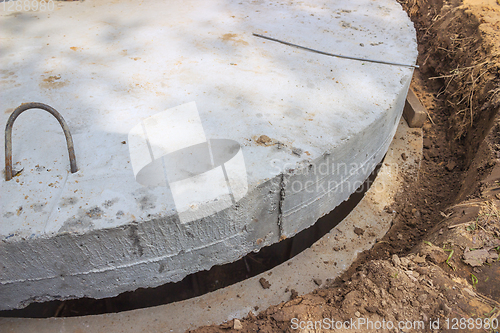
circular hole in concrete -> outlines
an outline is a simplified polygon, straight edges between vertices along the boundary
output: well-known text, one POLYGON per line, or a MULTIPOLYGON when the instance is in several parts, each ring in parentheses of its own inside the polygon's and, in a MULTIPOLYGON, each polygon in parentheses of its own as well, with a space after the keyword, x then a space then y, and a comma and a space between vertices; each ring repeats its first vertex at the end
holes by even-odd
POLYGON ((345 201, 328 214, 319 219, 314 225, 300 232, 293 237, 263 248, 258 253, 251 253, 232 263, 216 266, 207 271, 201 271, 187 276, 181 281, 174 283, 168 283, 155 288, 140 288, 132 292, 126 292, 111 298, 97 299, 85 298, 62 301, 52 301, 40 303, 33 303, 23 309, 16 310, 0 311, 0 317, 44 318, 53 317, 69 317, 112 313, 156 306, 193 298, 239 282, 271 269, 302 252, 340 223, 354 208, 360 201, 375 179, 380 168, 380 163, 361 186, 345 201))

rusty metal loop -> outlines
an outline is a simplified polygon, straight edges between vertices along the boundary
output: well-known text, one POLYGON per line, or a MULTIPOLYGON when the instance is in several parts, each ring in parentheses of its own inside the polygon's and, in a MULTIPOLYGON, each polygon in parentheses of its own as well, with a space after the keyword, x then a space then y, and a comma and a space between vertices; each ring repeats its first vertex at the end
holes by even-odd
POLYGON ((30 109, 41 109, 46 111, 53 115, 57 119, 63 130, 66 139, 70 162, 71 172, 74 173, 78 171, 76 161, 73 142, 68 126, 62 116, 53 108, 45 104, 33 102, 31 103, 24 103, 14 110, 14 111, 10 116, 6 125, 5 134, 5 178, 7 182, 13 178, 12 171, 12 130, 14 122, 19 115, 23 112, 30 109))

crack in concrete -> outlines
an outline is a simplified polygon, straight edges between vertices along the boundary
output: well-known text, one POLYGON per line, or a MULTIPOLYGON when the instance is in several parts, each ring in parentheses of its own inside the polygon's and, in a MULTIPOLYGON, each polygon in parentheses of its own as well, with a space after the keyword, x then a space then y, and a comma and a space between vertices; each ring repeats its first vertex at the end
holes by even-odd
POLYGON ((132 224, 130 228, 130 232, 129 236, 132 241, 133 246, 137 249, 137 254, 141 257, 143 256, 144 252, 144 248, 141 243, 141 238, 139 237, 138 228, 138 224, 136 223, 132 224))
POLYGON ((278 220, 279 234, 279 238, 280 240, 284 232, 283 231, 283 227, 282 223, 283 219, 283 205, 285 197, 285 184, 286 186, 285 178, 285 174, 283 173, 281 174, 280 185, 280 196, 278 206, 278 220))

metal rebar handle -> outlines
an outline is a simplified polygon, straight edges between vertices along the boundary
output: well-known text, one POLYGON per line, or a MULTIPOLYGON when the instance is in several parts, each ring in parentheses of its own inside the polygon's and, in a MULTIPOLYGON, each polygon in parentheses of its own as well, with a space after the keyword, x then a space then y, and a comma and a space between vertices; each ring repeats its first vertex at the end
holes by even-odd
POLYGON ((74 173, 78 171, 76 161, 73 142, 68 126, 62 116, 53 108, 45 104, 33 102, 31 103, 24 103, 14 110, 14 111, 10 116, 7 123, 5 131, 5 178, 7 182, 13 178, 12 171, 12 130, 14 122, 19 115, 23 112, 30 109, 41 109, 46 111, 53 115, 57 119, 63 130, 66 139, 70 162, 71 172, 74 173))

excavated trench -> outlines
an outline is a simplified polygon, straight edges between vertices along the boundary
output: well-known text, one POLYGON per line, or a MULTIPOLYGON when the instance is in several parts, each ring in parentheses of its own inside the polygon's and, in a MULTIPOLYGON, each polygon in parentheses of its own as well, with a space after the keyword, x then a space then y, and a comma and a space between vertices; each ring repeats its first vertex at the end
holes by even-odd
POLYGON ((495 1, 430 1, 408 0, 400 2, 409 15, 416 28, 419 54, 417 63, 421 66, 414 74, 411 87, 427 109, 429 116, 424 127, 423 158, 418 182, 408 182, 405 191, 398 196, 394 208, 398 213, 395 223, 381 242, 360 256, 342 278, 347 280, 361 264, 371 260, 386 259, 394 254, 403 255, 410 253, 427 235, 438 232, 442 227, 440 222, 452 206, 467 200, 480 198, 485 186, 485 179, 498 177, 494 171, 499 156, 500 104, 500 28, 497 23, 500 16, 500 4, 495 1))

